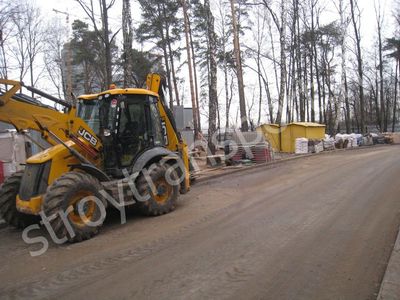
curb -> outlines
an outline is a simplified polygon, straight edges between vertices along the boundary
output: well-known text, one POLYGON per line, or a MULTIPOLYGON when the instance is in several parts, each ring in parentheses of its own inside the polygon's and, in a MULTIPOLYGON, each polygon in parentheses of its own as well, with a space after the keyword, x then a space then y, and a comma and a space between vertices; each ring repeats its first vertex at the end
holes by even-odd
POLYGON ((291 157, 266 163, 257 164, 253 165, 240 167, 235 169, 229 170, 223 173, 216 174, 208 176, 207 175, 202 177, 196 178, 192 185, 194 185, 202 183, 229 175, 249 170, 261 168, 265 168, 272 167, 279 164, 290 161, 308 157, 320 155, 326 155, 340 152, 351 151, 355 151, 366 150, 374 148, 378 148, 391 146, 393 145, 375 145, 371 146, 358 147, 345 149, 337 149, 329 151, 323 151, 319 153, 315 153, 301 154, 291 157))
POLYGON ((296 160, 302 158, 313 156, 315 154, 304 154, 306 155, 301 155, 284 159, 279 160, 266 163, 256 164, 248 166, 239 167, 231 170, 227 170, 226 172, 198 178, 197 177, 193 184, 202 183, 211 180, 229 175, 230 175, 248 170, 263 168, 266 168, 286 162, 293 160, 296 160))
POLYGON ((393 249, 392 253, 381 284, 380 289, 377 300, 393 300, 400 299, 400 228, 398 233, 396 242, 393 249))

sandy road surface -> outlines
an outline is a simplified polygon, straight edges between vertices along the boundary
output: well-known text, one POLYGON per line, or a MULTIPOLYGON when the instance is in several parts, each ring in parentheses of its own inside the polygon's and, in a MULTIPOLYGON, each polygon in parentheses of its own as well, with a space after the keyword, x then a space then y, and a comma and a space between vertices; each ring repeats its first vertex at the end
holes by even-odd
POLYGON ((95 299, 226 299, 372 299, 376 297, 400 222, 400 146, 391 146, 363 150, 340 152, 304 158, 272 167, 251 170, 220 178, 212 182, 196 184, 190 193, 182 197, 176 212, 157 218, 142 218, 131 212, 126 225, 119 225, 119 215, 114 212, 97 237, 83 243, 58 246, 51 243, 49 249, 44 255, 34 258, 29 255, 29 250, 37 250, 39 245, 27 245, 22 241, 20 232, 9 228, 0 230, 0 298, 95 299))

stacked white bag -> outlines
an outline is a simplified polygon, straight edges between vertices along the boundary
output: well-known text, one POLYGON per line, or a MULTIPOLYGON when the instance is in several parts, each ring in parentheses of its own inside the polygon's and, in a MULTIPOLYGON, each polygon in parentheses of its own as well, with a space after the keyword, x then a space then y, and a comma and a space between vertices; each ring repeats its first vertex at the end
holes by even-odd
POLYGON ((325 134, 325 137, 323 141, 323 149, 326 150, 334 150, 335 148, 335 139, 330 136, 331 135, 325 134))
POLYGON ((315 151, 315 153, 319 153, 323 151, 324 149, 323 143, 322 141, 317 143, 316 143, 314 147, 315 151))
POLYGON ((308 152, 308 139, 306 138, 296 138, 295 143, 295 153, 298 154, 307 154, 308 152))

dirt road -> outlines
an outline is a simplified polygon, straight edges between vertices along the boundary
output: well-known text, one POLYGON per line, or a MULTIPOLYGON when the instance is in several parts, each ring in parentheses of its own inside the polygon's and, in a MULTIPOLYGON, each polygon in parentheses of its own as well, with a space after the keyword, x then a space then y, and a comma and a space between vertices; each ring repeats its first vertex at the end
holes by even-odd
POLYGON ((0 230, 0 298, 97 299, 217 299, 225 298, 244 299, 375 299, 400 223, 400 146, 390 146, 320 155, 301 159, 267 168, 256 169, 220 178, 211 183, 198 183, 190 193, 182 197, 176 212, 157 218, 142 218, 131 212, 126 225, 120 225, 118 212, 113 214, 97 237, 84 243, 57 246, 51 243, 48 251, 40 257, 31 257, 28 252, 40 248, 39 244, 27 245, 22 241, 21 232, 8 228, 0 230))

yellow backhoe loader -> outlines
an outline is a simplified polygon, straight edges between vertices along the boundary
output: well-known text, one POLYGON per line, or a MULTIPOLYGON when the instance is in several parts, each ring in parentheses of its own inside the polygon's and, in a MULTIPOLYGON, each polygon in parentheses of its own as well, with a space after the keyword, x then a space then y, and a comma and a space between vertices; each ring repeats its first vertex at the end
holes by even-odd
POLYGON ((9 224, 21 229, 46 217, 58 238, 66 238, 71 242, 86 240, 96 234, 104 219, 104 209, 108 203, 107 198, 119 199, 117 203, 127 205, 135 203, 144 214, 157 216, 173 211, 179 193, 186 193, 190 187, 188 148, 177 131, 171 112, 164 101, 162 85, 163 79, 159 74, 148 74, 146 89, 129 88, 125 89, 114 88, 100 93, 80 96, 72 103, 54 97, 33 87, 26 86, 20 82, 0 79, 0 121, 11 124, 21 133, 27 130, 35 130, 41 132, 43 138, 53 146, 27 159, 24 171, 16 173, 5 181, 0 190, 0 215, 9 224), (62 107, 57 109, 33 98, 34 94, 53 102, 62 107), (32 97, 22 93, 22 86, 31 92, 32 97))

